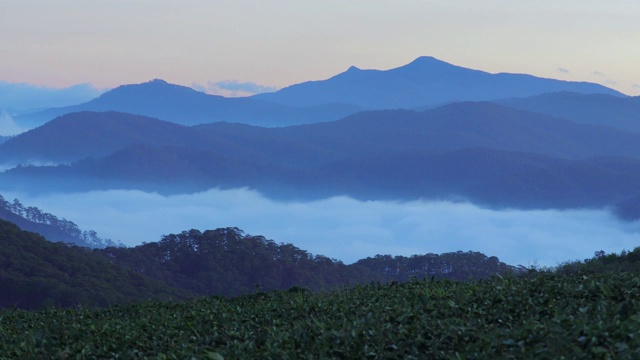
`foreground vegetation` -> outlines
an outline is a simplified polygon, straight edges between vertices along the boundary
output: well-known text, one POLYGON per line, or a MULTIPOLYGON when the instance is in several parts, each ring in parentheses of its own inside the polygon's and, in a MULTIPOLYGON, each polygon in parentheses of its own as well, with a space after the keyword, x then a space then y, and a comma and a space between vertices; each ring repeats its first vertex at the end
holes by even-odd
POLYGON ((200 232, 196 230, 166 236, 159 242, 128 249, 116 248, 93 250, 54 243, 0 220, 0 307, 8 307, 0 312, 0 359, 74 359, 117 358, 128 359, 345 358, 400 359, 556 358, 640 358, 640 248, 618 254, 599 252, 592 258, 542 270, 508 267, 496 258, 477 253, 426 254, 409 257, 376 256, 349 265, 321 256, 314 256, 289 244, 280 244, 230 228, 200 232), (244 293, 238 297, 202 296, 226 287, 229 293, 244 293))
POLYGON ((414 280, 402 283, 359 285, 328 293, 313 293, 300 288, 283 291, 260 292, 235 298, 209 297, 180 303, 150 302, 129 306, 117 306, 100 310, 78 309, 53 309, 37 312, 6 310, 0 312, 0 326, 4 334, 0 339, 0 358, 53 358, 57 359, 112 358, 207 359, 270 358, 296 359, 301 358, 395 358, 466 359, 495 357, 520 359, 635 358, 640 357, 640 278, 636 272, 607 272, 599 274, 563 274, 545 271, 512 278, 495 277, 486 281, 457 282, 449 280, 414 280))

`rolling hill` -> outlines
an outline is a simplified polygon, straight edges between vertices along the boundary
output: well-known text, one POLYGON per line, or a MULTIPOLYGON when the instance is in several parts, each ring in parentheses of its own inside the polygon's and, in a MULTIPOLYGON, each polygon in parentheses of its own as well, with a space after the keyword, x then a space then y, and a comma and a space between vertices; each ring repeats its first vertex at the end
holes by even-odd
POLYGON ((64 115, 43 126, 19 135, 0 145, 0 163, 8 164, 72 162, 89 157, 103 157, 136 144, 183 147, 211 151, 220 155, 244 161, 282 166, 306 168, 341 160, 401 151, 415 150, 436 152, 451 151, 472 147, 483 147, 509 151, 526 152, 567 159, 582 159, 600 155, 640 158, 640 134, 620 130, 608 127, 577 123, 572 121, 526 111, 521 111, 490 103, 467 103, 452 104, 426 111, 392 110, 361 112, 337 121, 278 128, 265 128, 239 124, 219 123, 188 127, 146 117, 114 112, 97 113, 87 112, 64 115))
POLYGON ((305 82, 287 87, 275 92, 254 95, 253 98, 291 106, 310 106, 331 103, 346 103, 372 109, 414 108, 457 101, 483 101, 516 97, 526 97, 550 92, 567 91, 590 94, 607 94, 615 96, 624 96, 619 92, 594 83, 564 81, 535 77, 530 75, 502 73, 494 74, 453 65, 431 57, 423 56, 406 65, 388 70, 364 70, 353 66, 344 72, 325 80, 305 82))
POLYGON ((622 97, 605 94, 584 94, 569 92, 557 92, 522 98, 515 98, 493 101, 496 103, 516 109, 531 111, 572 120, 581 123, 609 126, 628 131, 640 132, 640 97, 622 97))
POLYGON ((147 117, 129 114, 112 112, 80 112, 61 116, 44 125, 21 134, 2 144, 0 163, 41 162, 55 163, 72 161, 87 157, 96 157, 105 156, 124 147, 139 143, 146 144, 186 144, 193 140, 189 137, 192 133, 188 127, 147 117))
POLYGON ((608 127, 583 124, 532 112, 516 110, 491 103, 457 103, 426 111, 394 110, 362 112, 337 121, 280 128, 264 128, 240 124, 220 123, 187 127, 149 118, 114 112, 69 114, 0 145, 0 159, 19 156, 19 149, 44 156, 41 161, 54 161, 49 149, 66 149, 70 165, 18 167, 0 174, 1 188, 25 191, 81 191, 99 189, 137 189, 167 193, 195 192, 217 187, 227 188, 250 187, 277 199, 314 199, 338 195, 346 195, 363 199, 464 199, 487 206, 532 208, 613 207, 630 201, 640 194, 640 134, 623 131, 608 127))

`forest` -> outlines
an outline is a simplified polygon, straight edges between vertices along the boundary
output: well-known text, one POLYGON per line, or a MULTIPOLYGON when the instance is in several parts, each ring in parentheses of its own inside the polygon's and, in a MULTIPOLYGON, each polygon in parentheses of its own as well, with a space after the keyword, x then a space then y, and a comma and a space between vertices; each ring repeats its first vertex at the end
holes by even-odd
POLYGON ((262 236, 251 236, 236 228, 223 228, 201 232, 194 230, 164 236, 161 241, 130 248, 120 247, 93 249, 60 243, 52 243, 34 233, 23 231, 13 224, 0 220, 0 241, 3 249, 0 259, 1 288, 7 290, 0 293, 0 306, 27 309, 41 309, 49 307, 73 307, 77 306, 100 307, 157 299, 174 300, 213 295, 230 297, 248 294, 256 291, 285 290, 295 286, 317 292, 335 290, 347 286, 377 282, 405 281, 411 278, 442 278, 460 280, 480 279, 521 270, 500 262, 497 258, 474 252, 458 252, 439 255, 429 254, 407 257, 375 256, 348 265, 321 255, 313 255, 290 244, 277 243, 262 236))
POLYGON ((25 206, 17 198, 10 202, 0 194, 0 219, 11 221, 17 224, 23 229, 36 232, 52 241, 60 241, 91 248, 95 248, 118 245, 112 240, 99 237, 96 231, 92 230, 82 230, 73 222, 64 218, 61 219, 51 213, 45 212, 34 206, 25 206))

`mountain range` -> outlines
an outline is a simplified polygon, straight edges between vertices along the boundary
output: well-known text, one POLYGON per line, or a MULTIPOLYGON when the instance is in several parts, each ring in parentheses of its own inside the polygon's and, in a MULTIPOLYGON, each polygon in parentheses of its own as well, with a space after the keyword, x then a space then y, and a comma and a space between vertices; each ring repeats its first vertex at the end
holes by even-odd
POLYGON ((622 96, 619 92, 594 83, 564 81, 535 77, 530 75, 502 73, 494 74, 453 65, 431 57, 423 56, 406 65, 388 70, 365 70, 352 66, 346 71, 326 80, 305 82, 287 87, 275 92, 254 95, 253 98, 286 105, 309 106, 331 103, 348 103, 371 109, 413 108, 434 105, 456 101, 485 101, 516 97, 527 97, 550 92, 567 91, 590 94, 603 94, 622 96))
POLYGON ((216 123, 189 127, 143 116, 112 112, 84 112, 62 116, 41 127, 19 135, 0 145, 0 160, 68 164, 56 166, 22 166, 0 173, 0 186, 24 191, 83 190, 121 188, 176 193, 200 191, 216 187, 227 188, 250 187, 276 199, 305 199, 344 195, 365 199, 463 199, 488 206, 534 208, 614 207, 640 195, 640 134, 603 126, 590 125, 486 102, 452 104, 421 112, 409 110, 388 110, 361 112, 337 121, 278 128, 267 128, 231 123, 216 123))
POLYGON ((388 110, 361 112, 337 121, 278 128, 269 128, 227 123, 206 124, 189 127, 143 116, 114 112, 81 112, 62 116, 38 128, 19 135, 0 145, 0 163, 67 163, 87 158, 103 157, 135 144, 184 147, 213 151, 222 156, 267 164, 309 167, 351 158, 356 158, 414 150, 437 152, 483 147, 509 151, 526 152, 567 159, 581 159, 601 155, 640 158, 640 134, 603 126, 590 125, 527 111, 517 110, 487 102, 479 103, 466 102, 452 104, 421 112, 409 110, 388 110))
POLYGON ((623 97, 606 94, 584 94, 572 92, 555 92, 522 98, 514 98, 499 100, 495 102, 512 108, 531 111, 563 118, 582 123, 615 127, 626 131, 640 132, 640 96, 632 97, 623 97))
POLYGON ((15 117, 16 124, 24 128, 31 128, 39 126, 58 116, 74 112, 89 111, 116 111, 153 117, 180 124, 189 125, 222 121, 239 122, 264 126, 278 126, 334 120, 361 110, 358 106, 346 104, 324 104, 316 106, 300 107, 282 105, 251 98, 230 98, 202 93, 187 87, 171 84, 157 79, 140 84, 123 85, 111 90, 88 102, 72 106, 53 108, 33 113, 23 114, 15 117))
POLYGON ((21 128, 35 128, 63 114, 84 111, 115 111, 147 116, 186 125, 220 122, 236 122, 266 127, 286 126, 336 120, 359 111, 377 109, 412 109, 459 101, 483 101, 519 97, 528 97, 550 92, 567 91, 586 94, 603 94, 615 97, 623 97, 619 92, 594 83, 564 81, 540 78, 523 74, 495 74, 459 67, 431 57, 421 57, 408 64, 391 70, 362 70, 355 67, 326 80, 307 82, 290 86, 272 93, 266 93, 244 98, 228 98, 207 94, 182 86, 170 84, 162 80, 154 80, 140 84, 123 85, 109 91, 90 101, 76 105, 17 115, 14 120, 21 128))
MULTIPOLYGON (((33 129, 12 137, 0 137, 1 191, 28 193, 134 189, 165 194, 191 193, 212 189, 250 188, 276 200, 310 200, 343 195, 362 200, 431 200, 464 201, 491 208, 546 209, 607 208, 621 220, 637 221, 640 217, 640 98, 625 96, 601 85, 539 78, 522 74, 493 74, 452 65, 430 57, 422 57, 405 66, 389 70, 362 70, 355 67, 326 80, 301 83, 274 92, 245 98, 223 98, 159 80, 117 87, 85 103, 15 116, 17 124, 33 129)), ((203 231, 193 230, 163 236, 162 241, 129 248, 88 249, 52 243, 0 219, 0 289, 0 307, 40 308, 44 306, 105 306, 149 299, 180 299, 209 294, 236 295, 251 292, 259 282, 266 289, 283 289, 298 285, 321 291, 358 282, 404 280, 412 276, 443 276, 458 279, 477 278, 516 269, 479 253, 428 254, 405 257, 378 256, 347 265, 332 259, 231 228, 203 231)), ((67 220, 1 198, 0 217, 53 240, 95 247, 111 245, 67 220)))
POLYGON ((521 74, 493 74, 460 67, 429 57, 422 57, 405 66, 389 70, 361 70, 354 67, 327 80, 302 83, 272 93, 233 99, 210 95, 159 80, 118 87, 89 102, 72 107, 51 109, 39 114, 45 124, 0 143, 0 164, 13 168, 0 174, 1 188, 34 191, 73 191, 120 188, 176 193, 199 191, 217 187, 225 188, 250 187, 276 199, 305 199, 344 195, 365 199, 463 199, 488 206, 537 208, 612 207, 625 219, 636 218, 640 155, 640 107, 637 100, 600 85, 538 78, 521 74))

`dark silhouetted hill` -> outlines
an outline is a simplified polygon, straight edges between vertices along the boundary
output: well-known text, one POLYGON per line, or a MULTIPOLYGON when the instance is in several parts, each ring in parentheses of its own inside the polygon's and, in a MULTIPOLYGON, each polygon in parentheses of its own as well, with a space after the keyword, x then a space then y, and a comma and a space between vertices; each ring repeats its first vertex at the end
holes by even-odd
POLYGON ((346 104, 324 104, 304 108, 277 104, 251 98, 230 98, 202 93, 187 87, 171 84, 160 79, 140 84, 122 85, 88 102, 73 106, 49 109, 39 112, 17 116, 15 121, 22 127, 33 128, 64 114, 85 111, 116 111, 152 117, 184 125, 191 125, 223 121, 232 122, 239 122, 269 127, 290 125, 335 120, 360 110, 360 107, 346 104))
POLYGON ((318 177, 326 181, 316 184, 328 194, 347 194, 362 199, 413 199, 420 198, 444 200, 463 200, 490 207, 505 208, 600 208, 614 205, 640 193, 636 185, 640 179, 640 160, 620 157, 597 157, 581 160, 558 159, 529 153, 512 152, 483 148, 469 148, 445 153, 413 152, 390 154, 335 163, 323 168, 325 177, 318 177))
POLYGON ((614 205, 614 212, 618 217, 628 221, 635 221, 640 220, 640 194, 636 196, 628 198, 614 205))
POLYGON ((191 138, 192 131, 187 127, 168 122, 137 115, 113 112, 80 112, 61 116, 42 126, 23 133, 0 145, 0 163, 43 162, 57 163, 62 162, 68 162, 88 157, 101 157, 133 144, 158 144, 167 145, 191 143, 195 140, 191 138))
MULTIPOLYGON (((291 244, 277 243, 262 236, 251 236, 236 228, 220 228, 202 232, 194 229, 177 234, 166 235, 159 242, 145 244, 132 248, 108 248, 94 251, 110 261, 173 286, 203 295, 225 295, 229 296, 254 293, 258 284, 261 290, 288 289, 292 287, 301 287, 316 291, 336 289, 349 284, 358 284, 380 281, 405 280, 412 276, 420 278, 431 277, 464 280, 486 278, 515 269, 494 257, 490 258, 480 253, 463 253, 415 255, 409 259, 415 264, 435 264, 428 270, 424 267, 420 269, 399 266, 394 273, 380 271, 388 262, 389 256, 376 256, 351 265, 320 255, 313 255, 291 244)), ((400 262, 408 258, 394 257, 395 261, 400 262)))
POLYGON ((35 309, 51 306, 71 307, 80 305, 89 306, 107 306, 139 302, 154 299, 185 299, 191 295, 189 292, 172 288, 126 268, 113 265, 103 257, 93 253, 88 249, 77 247, 70 247, 62 243, 53 243, 34 233, 24 231, 10 222, 0 220, 0 275, 0 308, 13 307, 28 309, 35 309))
POLYGON ((584 94, 568 92, 561 92, 557 93, 551 93, 525 98, 514 98, 495 101, 497 103, 517 109, 531 111, 568 119, 581 123, 609 126, 628 131, 640 132, 640 97, 622 97, 605 94, 584 94))
POLYGON ((344 72, 326 80, 305 82, 287 87, 275 92, 254 95, 252 98, 293 106, 309 106, 330 103, 347 103, 373 109, 414 108, 456 101, 483 101, 516 97, 526 97, 550 92, 567 91, 590 94, 595 93, 622 96, 618 91, 593 83, 564 81, 535 77, 530 75, 502 73, 494 74, 453 65, 425 55, 406 65, 385 71, 377 70, 363 70, 353 67, 344 72))

